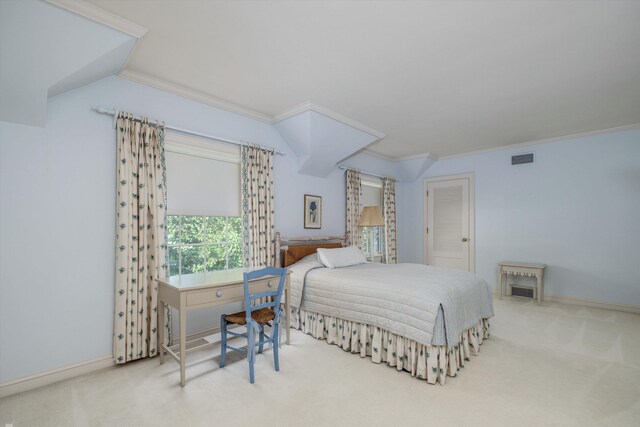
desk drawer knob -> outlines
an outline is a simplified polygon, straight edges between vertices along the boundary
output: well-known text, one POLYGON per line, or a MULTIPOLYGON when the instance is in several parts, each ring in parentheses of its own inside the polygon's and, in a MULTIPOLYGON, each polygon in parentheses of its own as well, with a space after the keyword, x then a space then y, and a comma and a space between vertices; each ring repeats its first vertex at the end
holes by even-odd
POLYGON ((216 293, 217 298, 218 297, 221 297, 223 295, 223 291, 222 290, 218 290, 216 293))
POLYGON ((268 287, 271 287, 269 288, 273 287, 273 282, 271 281, 268 282, 268 287))

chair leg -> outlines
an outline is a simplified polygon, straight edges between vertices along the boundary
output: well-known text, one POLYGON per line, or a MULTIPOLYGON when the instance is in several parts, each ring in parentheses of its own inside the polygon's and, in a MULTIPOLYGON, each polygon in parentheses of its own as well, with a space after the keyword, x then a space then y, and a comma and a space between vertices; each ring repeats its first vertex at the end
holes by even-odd
POLYGON ((253 384, 254 382, 254 373, 255 351, 255 332, 251 326, 247 325, 247 357, 249 365, 250 379, 250 383, 253 384))
MULTIPOLYGON (((272 346, 274 355, 274 361, 275 371, 279 371, 278 346, 274 342, 272 346)), ((272 340, 273 340, 277 339, 279 330, 279 326, 276 322, 274 325, 275 330, 272 331, 272 340)))
POLYGON ((259 344, 259 348, 258 353, 261 354, 263 353, 263 344, 265 335, 264 330, 264 324, 260 325, 260 331, 259 340, 260 338, 259 344))
POLYGON ((227 323, 225 319, 225 313, 221 317, 220 325, 221 333, 221 353, 219 365, 222 369, 225 365, 227 341, 227 323))
POLYGON ((281 340, 282 328, 280 328, 280 325, 286 325, 286 320, 283 314, 285 310, 281 310, 280 313, 280 318, 278 323, 279 323, 277 338, 277 345, 280 349, 281 347, 281 340))

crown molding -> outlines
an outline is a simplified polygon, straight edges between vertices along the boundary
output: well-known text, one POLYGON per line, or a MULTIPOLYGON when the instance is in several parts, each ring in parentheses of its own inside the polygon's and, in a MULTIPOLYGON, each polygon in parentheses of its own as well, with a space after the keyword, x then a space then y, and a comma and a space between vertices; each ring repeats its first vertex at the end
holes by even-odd
POLYGON ((138 39, 145 35, 149 30, 142 26, 96 6, 81 0, 45 0, 49 3, 81 16, 94 21, 138 39))
POLYGON ((267 123, 271 123, 272 121, 270 116, 230 102, 215 97, 193 89, 187 88, 181 85, 159 78, 153 77, 145 73, 125 69, 119 75, 120 77, 139 83, 162 90, 209 105, 226 111, 236 113, 257 120, 267 123))
POLYGON ((423 158, 430 158, 437 161, 440 158, 428 152, 420 153, 413 155, 406 156, 400 157, 395 157, 384 154, 379 152, 372 149, 366 149, 361 152, 386 160, 394 162, 398 162, 423 158))
POLYGON ((431 153, 427 152, 401 157, 395 157, 386 155, 372 149, 366 149, 361 152, 386 160, 400 162, 398 161, 410 160, 425 157, 429 157, 436 161, 456 158, 486 153, 495 151, 515 149, 544 144, 564 141, 573 139, 589 137, 616 132, 621 132, 629 130, 640 129, 640 123, 610 128, 550 138, 506 145, 477 150, 470 151, 458 154, 443 156, 437 156, 431 153))
POLYGON ((218 108, 267 123, 273 124, 307 111, 313 111, 331 118, 380 139, 387 136, 383 133, 324 107, 308 102, 301 104, 290 109, 285 112, 274 117, 204 93, 200 91, 188 88, 178 84, 140 72, 127 69, 125 69, 119 73, 119 77, 172 93, 184 97, 218 108))
POLYGON ((422 152, 424 153, 420 153, 413 155, 405 156, 396 158, 397 161, 402 161, 418 159, 425 158, 430 158, 434 160, 438 160, 439 158, 440 157, 434 155, 429 152, 422 152))
POLYGON ((309 110, 311 105, 314 105, 308 101, 307 102, 297 105, 279 114, 272 118, 272 125, 278 122, 289 118, 309 110))
POLYGON ((386 135, 383 133, 331 110, 325 107, 307 101, 292 108, 274 117, 271 122, 273 124, 297 115, 307 111, 312 111, 321 114, 366 133, 380 139, 384 138, 386 135))
POLYGON ((395 157, 389 156, 369 148, 365 148, 360 153, 369 155, 385 160, 394 162, 398 160, 395 157))
POLYGON ((640 123, 628 125, 604 129, 550 138, 519 143, 512 144, 473 151, 452 155, 439 157, 437 160, 443 160, 456 158, 492 152, 497 151, 513 149, 550 143, 566 141, 574 139, 596 136, 610 133, 627 131, 628 130, 640 129, 640 123))

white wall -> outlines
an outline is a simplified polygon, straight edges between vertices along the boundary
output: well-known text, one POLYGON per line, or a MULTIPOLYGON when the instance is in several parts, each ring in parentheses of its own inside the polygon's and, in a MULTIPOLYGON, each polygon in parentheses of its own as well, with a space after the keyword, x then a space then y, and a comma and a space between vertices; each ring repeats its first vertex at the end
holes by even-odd
MULTIPOLYGON (((275 159, 276 227, 286 236, 344 234, 344 171, 336 169, 326 179, 298 175, 296 159, 274 126, 116 77, 110 77, 53 98, 49 101, 46 126, 39 128, 0 122, 0 382, 6 381, 112 354, 115 200, 115 133, 110 116, 100 115, 90 110, 91 106, 100 105, 141 114, 178 126, 232 139, 254 142, 288 153, 275 159), (323 196, 323 226, 321 230, 303 230, 303 197, 305 193, 323 196)), ((194 330, 203 327, 201 318, 188 329, 194 330)))
POLYGON ((423 262, 423 178, 470 172, 475 173, 476 238, 476 272, 494 286, 496 282, 496 263, 502 259, 547 263, 545 294, 615 303, 640 305, 640 277, 637 266, 640 258, 640 129, 518 148, 495 151, 438 161, 416 182, 400 184, 399 230, 400 258, 401 262, 423 262), (511 155, 535 152, 534 164, 513 166, 509 163, 511 155))

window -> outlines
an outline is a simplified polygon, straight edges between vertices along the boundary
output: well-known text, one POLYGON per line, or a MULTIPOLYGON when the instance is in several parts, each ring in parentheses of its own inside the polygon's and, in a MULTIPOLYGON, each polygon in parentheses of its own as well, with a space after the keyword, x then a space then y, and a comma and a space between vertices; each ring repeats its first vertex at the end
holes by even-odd
POLYGON ((382 255, 384 245, 383 232, 384 227, 365 227, 363 231, 363 235, 364 239, 363 241, 364 251, 367 256, 371 256, 370 251, 370 245, 369 240, 372 233, 373 235, 373 256, 378 256, 382 255))
POLYGON ((186 274, 243 267, 242 241, 242 226, 240 216, 240 154, 239 147, 221 142, 184 135, 176 132, 167 131, 166 139, 167 187, 167 230, 169 257, 169 275, 186 274))
MULTIPOLYGON (((382 181, 379 179, 371 177, 362 178, 362 184, 361 207, 370 206, 379 206, 382 210, 382 181)), ((366 227, 362 230, 364 239, 363 244, 364 251, 367 256, 377 257, 382 256, 384 240, 384 227, 366 227), (373 239, 373 256, 370 252, 370 239, 373 239)))
POLYGON ((169 215, 186 215, 240 217, 240 163, 239 148, 233 145, 181 135, 167 131, 166 142, 167 196, 167 207, 169 215))
POLYGON ((240 217, 220 216, 206 216, 168 215, 167 220, 168 248, 169 252, 169 275, 176 275, 243 267, 242 238, 242 226, 240 217))

